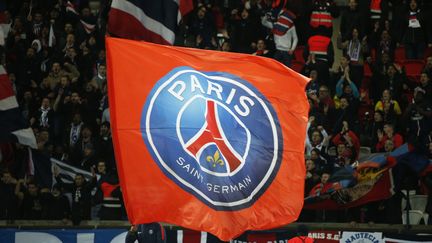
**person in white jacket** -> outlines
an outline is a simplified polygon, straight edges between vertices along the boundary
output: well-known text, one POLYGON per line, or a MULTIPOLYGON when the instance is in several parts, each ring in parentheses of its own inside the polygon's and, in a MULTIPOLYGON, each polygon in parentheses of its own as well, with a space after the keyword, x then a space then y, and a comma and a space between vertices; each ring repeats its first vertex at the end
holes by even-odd
POLYGON ((269 14, 265 15, 262 19, 262 24, 267 27, 271 29, 273 34, 276 50, 274 56, 275 59, 289 67, 291 66, 291 62, 294 51, 297 47, 298 39, 294 23, 295 15, 283 6, 279 6, 272 12, 277 13, 273 17, 269 14))

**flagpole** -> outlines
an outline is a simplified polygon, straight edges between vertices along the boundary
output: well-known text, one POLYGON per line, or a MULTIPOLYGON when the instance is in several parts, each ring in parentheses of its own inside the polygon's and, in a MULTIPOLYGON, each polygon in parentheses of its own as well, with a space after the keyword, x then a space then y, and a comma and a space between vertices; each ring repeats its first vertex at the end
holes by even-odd
POLYGON ((29 12, 27 18, 27 19, 31 16, 32 12, 32 6, 33 8, 32 4, 33 0, 31 0, 29 6, 29 12))

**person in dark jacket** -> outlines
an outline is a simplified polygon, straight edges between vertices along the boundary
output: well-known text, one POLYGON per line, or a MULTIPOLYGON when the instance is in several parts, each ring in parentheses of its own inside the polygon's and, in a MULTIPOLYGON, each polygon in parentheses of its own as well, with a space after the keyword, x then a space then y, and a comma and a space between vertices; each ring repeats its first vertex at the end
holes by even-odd
POLYGON ((166 242, 165 231, 162 225, 158 223, 147 223, 149 224, 132 225, 126 236, 125 243, 133 243, 138 240, 138 243, 164 243, 166 242))
POLYGON ((343 42, 344 41, 350 38, 352 34, 352 29, 357 29, 362 37, 365 33, 365 28, 366 28, 365 24, 364 17, 358 8, 358 0, 349 0, 348 3, 349 8, 343 12, 342 11, 341 17, 340 30, 342 38, 343 42))
POLYGON ((89 182, 87 182, 82 174, 76 174, 74 181, 74 183, 64 183, 59 175, 59 171, 57 167, 54 167, 54 174, 57 184, 61 187, 72 193, 72 209, 71 213, 72 219, 72 223, 77 226, 82 220, 86 220, 90 219, 91 211, 91 193, 92 189, 96 186, 97 180, 96 175, 92 167, 92 180, 89 182))
MULTIPOLYGON (((418 5, 417 0, 410 0, 409 8, 406 14, 404 26, 403 24, 402 28, 404 29, 403 37, 403 41, 405 46, 406 56, 409 59, 423 59, 424 55, 424 51, 426 46, 426 42, 430 36, 430 31, 427 25, 426 18, 425 14, 421 10, 418 5)), ((430 38, 428 42, 432 41, 430 38)))
POLYGON ((44 206, 42 214, 42 218, 52 220, 63 220, 63 222, 67 222, 70 217, 70 205, 68 200, 66 196, 61 193, 61 189, 56 183, 50 192, 49 189, 45 188, 41 190, 41 201, 44 206))

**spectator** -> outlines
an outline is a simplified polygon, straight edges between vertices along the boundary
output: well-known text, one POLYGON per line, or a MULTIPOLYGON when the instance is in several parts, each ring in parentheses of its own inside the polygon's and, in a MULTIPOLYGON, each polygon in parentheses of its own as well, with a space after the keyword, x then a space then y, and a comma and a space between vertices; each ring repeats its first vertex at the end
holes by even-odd
POLYGON ((432 84, 430 80, 430 77, 428 73, 424 71, 424 72, 421 73, 420 79, 420 83, 419 87, 425 91, 425 97, 431 104, 432 102, 432 84))
POLYGON ((73 115, 72 122, 70 125, 71 126, 66 129, 66 136, 68 139, 68 140, 67 144, 70 149, 73 149, 77 143, 80 138, 81 134, 81 130, 84 124, 82 121, 80 113, 76 113, 73 115))
POLYGON ((335 71, 334 69, 331 74, 332 84, 331 82, 330 86, 333 87, 333 93, 335 90, 336 85, 340 79, 344 76, 347 68, 349 70, 347 71, 350 79, 353 80, 355 79, 353 72, 352 74, 352 70, 350 67, 350 57, 347 55, 345 54, 340 57, 340 62, 335 71))
POLYGON ((373 26, 378 22, 381 26, 388 17, 389 9, 389 1, 387 0, 367 0, 369 1, 364 1, 365 5, 362 6, 366 7, 366 11, 370 10, 369 11, 369 15, 370 25, 373 26))
POLYGON ((390 95, 393 97, 400 97, 403 91, 404 87, 404 85, 407 86, 407 80, 405 75, 403 72, 401 67, 397 64, 393 64, 388 67, 387 72, 383 80, 379 84, 380 89, 381 87, 381 93, 386 89, 390 91, 390 95))
POLYGON ((355 106, 355 104, 350 103, 350 99, 344 96, 341 97, 341 98, 337 100, 338 102, 335 99, 336 108, 334 114, 334 119, 332 119, 336 122, 334 123, 333 128, 334 133, 338 132, 342 129, 343 121, 345 121, 351 124, 355 125, 355 121, 357 121, 357 114, 355 106))
POLYGON ((99 215, 101 220, 121 220, 123 211, 122 209, 121 192, 119 182, 116 174, 109 174, 111 175, 104 176, 99 182, 98 190, 100 190, 103 196, 102 201, 101 210, 100 208, 99 215))
POLYGON ((432 120, 432 106, 424 96, 426 92, 422 88, 417 87, 414 91, 414 99, 412 103, 408 106, 403 115, 404 119, 404 124, 406 124, 407 131, 408 137, 408 142, 414 142, 424 134, 428 134, 428 132, 432 129, 431 125, 432 123, 431 118, 432 120))
POLYGON ((72 200, 71 217, 73 225, 79 225, 82 220, 86 220, 90 219, 91 209, 91 193, 92 189, 96 186, 96 175, 93 168, 92 171, 92 178, 90 182, 87 182, 82 174, 76 174, 74 179, 74 183, 64 183, 59 175, 58 167, 54 167, 54 172, 55 179, 59 187, 63 188, 67 191, 72 193, 72 200))
POLYGON ((203 49, 214 49, 216 45, 215 37, 214 39, 216 29, 215 24, 211 18, 207 13, 207 8, 203 5, 198 8, 196 13, 190 22, 189 28, 190 32, 195 39, 196 47, 203 49))
POLYGON ((295 15, 290 11, 286 9, 284 1, 281 1, 280 6, 278 6, 273 10, 276 14, 273 16, 269 14, 263 17, 261 21, 264 26, 272 30, 273 35, 276 49, 274 56, 275 59, 289 67, 291 66, 292 57, 295 49, 296 49, 298 41, 295 25, 294 26, 295 15))
POLYGON ((389 54, 390 58, 394 58, 394 52, 396 48, 396 41, 392 38, 390 34, 387 30, 382 30, 381 32, 381 26, 376 21, 373 32, 369 33, 369 35, 367 38, 369 47, 374 50, 375 50, 377 60, 378 58, 379 60, 384 53, 385 53, 389 54))
POLYGON ((60 82, 60 78, 63 76, 68 76, 69 78, 72 82, 76 81, 79 77, 79 72, 76 68, 76 67, 69 63, 64 63, 64 67, 68 69, 70 71, 67 71, 61 68, 60 63, 56 62, 52 64, 52 68, 50 73, 49 73, 47 78, 46 78, 49 85, 50 90, 53 91, 55 88, 60 82))
POLYGON ((338 47, 343 50, 343 51, 348 56, 346 57, 350 62, 350 68, 352 71, 350 72, 352 80, 354 81, 357 87, 361 87, 361 82, 363 78, 363 69, 364 62, 363 57, 368 51, 367 40, 366 42, 367 37, 365 36, 361 41, 360 38, 358 29, 354 28, 352 31, 352 35, 346 40, 344 42, 338 43, 338 47))
POLYGON ((432 56, 430 56, 426 58, 426 63, 424 67, 423 72, 427 73, 429 77, 432 77, 432 56))
MULTIPOLYGON (((308 84, 306 86, 306 92, 308 96, 308 98, 311 98, 312 95, 315 95, 317 99, 317 96, 319 89, 321 83, 319 82, 318 77, 318 72, 315 70, 311 70, 309 76, 310 80, 308 84)), ((311 99, 315 101, 317 100, 315 99, 311 99)))
POLYGON ((5 220, 9 222, 17 218, 17 203, 18 201, 15 192, 17 181, 15 178, 13 178, 10 172, 6 170, 1 172, 0 189, 0 195, 2 196, 2 200, 0 200, 0 219, 5 220))
POLYGON ((345 144, 346 148, 345 147, 345 151, 338 151, 342 153, 341 155, 346 152, 347 148, 351 150, 350 158, 353 160, 358 158, 360 147, 360 142, 357 135, 352 131, 351 131, 349 127, 349 123, 346 121, 341 122, 343 123, 341 131, 334 136, 332 140, 333 144, 337 145, 340 144, 345 144))
POLYGON ((103 122, 100 127, 99 134, 98 138, 97 138, 95 143, 96 145, 96 151, 98 151, 97 157, 103 159, 108 167, 108 170, 115 170, 116 164, 115 165, 114 151, 112 139, 111 135, 110 124, 109 122, 103 122))
POLYGON ((250 16, 250 12, 247 8, 243 8, 240 12, 236 9, 233 10, 231 16, 231 29, 229 30, 229 34, 234 51, 244 53, 252 53, 252 45, 253 41, 257 39, 257 33, 258 35, 257 29, 259 29, 259 24, 250 16))
MULTIPOLYGON (((315 166, 319 172, 326 171, 332 171, 333 169, 333 165, 328 162, 327 159, 322 156, 321 155, 321 151, 315 148, 316 149, 312 149, 311 153, 310 158, 314 162, 315 166)), ((322 151, 323 155, 325 152, 326 151, 322 151)))
POLYGON ((315 117, 310 117, 307 128, 306 145, 306 155, 308 155, 309 156, 313 148, 314 149, 318 149, 319 151, 323 150, 326 145, 328 135, 327 133, 322 126, 318 126, 316 129, 312 130, 310 137, 309 138, 309 133, 313 123, 314 123, 315 119, 315 117))
POLYGON ((25 182, 23 179, 19 179, 16 185, 15 194, 20 202, 20 206, 23 220, 24 219, 33 220, 37 220, 42 219, 42 213, 43 207, 40 194, 38 185, 33 182, 27 182, 26 184, 26 188, 21 188, 21 186, 25 184, 25 182))
POLYGON ((321 175, 319 184, 315 185, 312 189, 309 194, 309 196, 317 196, 324 195, 331 187, 332 185, 333 184, 328 182, 331 176, 329 172, 323 172, 321 175))
POLYGON ((349 73, 349 66, 345 68, 344 75, 343 75, 336 85, 336 96, 338 97, 342 97, 342 96, 346 97, 352 101, 358 100, 360 96, 359 91, 356 85, 351 79, 349 73))
POLYGON ((318 72, 318 76, 323 80, 329 80, 329 69, 333 66, 334 58, 334 52, 333 45, 330 38, 326 36, 314 35, 309 38, 306 46, 305 47, 304 55, 304 59, 313 64, 318 72))
POLYGON ((158 223, 150 223, 148 224, 143 224, 135 226, 136 225, 132 225, 130 229, 127 233, 125 241, 127 243, 133 243, 137 241, 139 242, 137 243, 165 243, 166 241, 164 228, 158 223))
POLYGON ((378 130, 382 131, 383 130, 384 122, 384 113, 378 110, 374 112, 373 121, 367 123, 363 133, 362 134, 364 137, 362 144, 366 145, 369 147, 373 147, 373 145, 377 144, 378 140, 378 130))
POLYGON ((66 224, 70 218, 70 206, 69 201, 66 196, 62 194, 61 189, 56 183, 50 192, 47 188, 41 190, 41 199, 43 206, 44 204, 43 211, 43 218, 50 220, 61 220, 66 224))
POLYGON ((106 78, 106 65, 104 64, 100 64, 97 69, 97 73, 90 82, 93 87, 97 90, 101 90, 103 86, 104 85, 105 85, 107 81, 106 78))
POLYGON ((92 131, 89 126, 86 126, 81 128, 81 133, 80 137, 73 148, 71 148, 70 162, 71 162, 77 166, 81 166, 81 165, 87 168, 88 168, 92 166, 88 164, 86 165, 82 164, 84 157, 92 155, 89 153, 93 152, 94 145, 95 143, 93 138, 92 131))
POLYGON ((384 153, 388 154, 392 152, 395 148, 394 143, 392 140, 386 140, 384 146, 384 153))
POLYGON ((402 114, 401 109, 398 102, 397 101, 392 99, 391 95, 389 90, 385 89, 383 92, 381 100, 378 101, 375 106, 375 111, 379 111, 383 112, 384 116, 384 120, 387 122, 391 122, 393 123, 397 122, 397 118, 402 114))
POLYGON ((358 8, 358 0, 349 0, 348 3, 348 9, 342 12, 341 17, 340 30, 340 34, 342 38, 342 41, 346 41, 347 39, 351 38, 352 32, 353 29, 357 29, 359 32, 360 37, 365 35, 365 24, 364 17, 358 8))
POLYGON ((320 180, 320 176, 316 167, 315 162, 311 159, 306 159, 305 163, 306 165, 306 172, 305 191, 305 197, 309 195, 309 193, 312 189, 320 180))
MULTIPOLYGON (((417 0, 409 0, 409 9, 406 15, 405 19, 405 23, 403 27, 404 31, 403 36, 403 42, 405 46, 406 56, 409 59, 423 59, 424 55, 424 51, 426 46, 426 42, 431 36, 431 32, 427 26, 423 11, 419 8, 417 0)), ((429 42, 432 42, 430 39, 429 42)))
POLYGON ((37 112, 31 119, 30 123, 35 126, 36 126, 47 129, 51 129, 53 128, 54 116, 54 111, 51 107, 50 98, 46 97, 42 99, 42 101, 41 106, 37 112))
POLYGON ((313 0, 308 3, 308 7, 311 13, 310 16, 310 21, 311 35, 321 35, 331 37, 333 32, 333 26, 332 19, 338 17, 340 13, 338 6, 334 4, 333 0, 313 0))
POLYGON ((266 44, 264 39, 258 39, 257 44, 257 48, 256 52, 252 53, 252 55, 258 56, 271 57, 271 55, 270 51, 266 48, 266 44))
POLYGON ((399 147, 403 144, 403 140, 402 136, 394 131, 394 125, 390 123, 386 123, 383 128, 383 131, 378 130, 377 132, 378 142, 375 147, 377 152, 386 152, 385 149, 385 144, 387 140, 389 140, 393 142, 394 149, 399 147))

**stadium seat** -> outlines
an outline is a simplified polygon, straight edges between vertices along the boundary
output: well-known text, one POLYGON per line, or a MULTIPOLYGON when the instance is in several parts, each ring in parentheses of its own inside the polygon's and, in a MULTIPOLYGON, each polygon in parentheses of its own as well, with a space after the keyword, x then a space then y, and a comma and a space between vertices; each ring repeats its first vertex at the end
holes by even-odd
POLYGON ((299 61, 295 60, 293 60, 291 64, 291 69, 299 73, 300 73, 304 66, 304 62, 299 61))
POLYGON ((366 156, 371 154, 371 149, 372 148, 368 147, 361 146, 360 149, 359 154, 360 152, 360 156, 366 156))
POLYGON ((369 78, 369 80, 372 76, 372 71, 369 65, 370 64, 365 63, 364 66, 364 78, 369 78))
POLYGON ((406 74, 409 79, 415 82, 419 82, 420 76, 421 73, 424 66, 424 61, 422 60, 405 60, 403 64, 404 65, 406 74))
POLYGON ((400 46, 395 49, 394 57, 394 61, 398 63, 402 63, 406 58, 405 52, 405 48, 402 46, 400 46))
MULTIPOLYGON (((418 210, 410 210, 408 211, 409 215, 409 224, 412 225, 419 225, 421 221, 423 218, 423 212, 422 212, 418 210)), ((402 214, 402 222, 405 226, 407 223, 407 213, 405 210, 402 214)))
POLYGON ((414 195, 410 196, 410 201, 411 209, 414 210, 418 210, 422 212, 425 212, 428 198, 427 197, 429 196, 425 195, 414 195))
POLYGON ((296 61, 302 62, 304 63, 305 61, 303 56, 304 50, 304 46, 297 46, 294 52, 294 57, 296 61))

